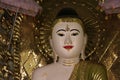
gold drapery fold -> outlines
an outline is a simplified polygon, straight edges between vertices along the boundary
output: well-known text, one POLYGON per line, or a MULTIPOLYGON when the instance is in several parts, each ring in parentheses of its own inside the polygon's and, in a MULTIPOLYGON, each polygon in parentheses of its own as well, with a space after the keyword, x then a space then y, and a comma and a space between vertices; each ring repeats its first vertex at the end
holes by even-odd
POLYGON ((73 71, 69 80, 108 80, 107 75, 107 71, 105 67, 101 65, 92 63, 87 61, 82 61, 75 66, 73 71))

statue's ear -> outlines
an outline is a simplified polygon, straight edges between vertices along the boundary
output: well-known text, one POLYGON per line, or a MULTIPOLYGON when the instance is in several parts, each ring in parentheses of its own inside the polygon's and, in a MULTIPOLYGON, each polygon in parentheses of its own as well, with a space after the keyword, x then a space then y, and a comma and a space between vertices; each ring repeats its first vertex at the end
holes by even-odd
POLYGON ((51 47, 53 48, 52 38, 53 37, 49 36, 49 42, 51 47))
POLYGON ((88 44, 87 43, 87 38, 88 40, 87 34, 85 34, 84 41, 84 45, 88 44))
POLYGON ((86 57, 85 54, 85 49, 87 42, 87 35, 85 34, 84 38, 84 42, 81 53, 81 57, 84 61, 86 57))
POLYGON ((53 51, 54 63, 56 63, 58 59, 58 56, 55 51, 53 45, 52 37, 50 35, 49 40, 50 44, 53 51))

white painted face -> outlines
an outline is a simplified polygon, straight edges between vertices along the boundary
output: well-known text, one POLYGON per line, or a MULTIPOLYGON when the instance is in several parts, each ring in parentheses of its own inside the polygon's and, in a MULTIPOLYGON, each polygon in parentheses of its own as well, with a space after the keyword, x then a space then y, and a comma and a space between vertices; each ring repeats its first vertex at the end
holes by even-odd
POLYGON ((84 43, 84 33, 82 28, 80 24, 76 22, 60 22, 56 23, 53 29, 52 33, 52 37, 51 41, 52 47, 57 55, 62 58, 72 58, 79 57, 80 54, 82 50, 84 43))

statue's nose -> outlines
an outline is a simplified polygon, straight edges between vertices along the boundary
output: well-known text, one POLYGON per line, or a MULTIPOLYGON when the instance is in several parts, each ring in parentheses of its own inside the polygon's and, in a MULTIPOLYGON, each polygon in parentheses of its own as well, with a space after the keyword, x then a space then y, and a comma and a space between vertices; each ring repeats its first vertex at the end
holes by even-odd
POLYGON ((68 44, 66 45, 72 44, 72 40, 71 39, 70 34, 67 34, 65 38, 64 44, 68 44))

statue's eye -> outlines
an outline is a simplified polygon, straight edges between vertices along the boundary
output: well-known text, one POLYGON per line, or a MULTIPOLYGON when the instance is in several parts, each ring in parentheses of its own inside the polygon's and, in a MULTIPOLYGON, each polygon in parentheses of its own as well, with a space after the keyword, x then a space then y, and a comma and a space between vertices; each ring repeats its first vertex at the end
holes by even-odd
POLYGON ((58 33, 58 35, 62 37, 63 36, 65 35, 62 33, 58 33))
POLYGON ((73 33, 70 35, 75 36, 76 36, 80 33, 73 33))

